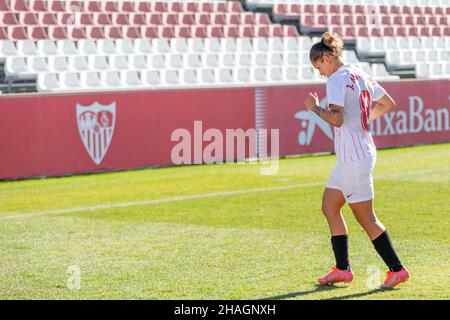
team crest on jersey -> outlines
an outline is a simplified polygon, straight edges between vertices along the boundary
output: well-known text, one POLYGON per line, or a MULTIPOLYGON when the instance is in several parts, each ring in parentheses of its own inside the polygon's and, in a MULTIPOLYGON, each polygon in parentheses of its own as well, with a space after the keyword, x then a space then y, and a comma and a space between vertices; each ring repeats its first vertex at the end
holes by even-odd
MULTIPOLYGON (((298 143, 302 146, 309 146, 313 138, 316 127, 318 127, 328 138, 333 139, 333 135, 332 130, 330 125, 318 116, 308 111, 300 111, 295 114, 295 118, 299 119, 300 121, 301 130, 298 136, 298 143)), ((324 108, 327 103, 326 97, 320 101, 320 106, 324 108)))
POLYGON ((114 102, 109 105, 102 105, 96 102, 89 106, 83 106, 79 104, 76 105, 77 124, 83 145, 93 161, 98 165, 101 163, 108 150, 113 136, 115 125, 116 104, 114 102))

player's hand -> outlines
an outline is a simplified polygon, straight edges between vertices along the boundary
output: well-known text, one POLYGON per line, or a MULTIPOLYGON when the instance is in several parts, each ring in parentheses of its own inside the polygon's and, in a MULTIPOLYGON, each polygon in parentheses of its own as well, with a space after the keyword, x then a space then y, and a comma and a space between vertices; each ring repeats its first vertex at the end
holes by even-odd
POLYGON ((316 92, 312 93, 310 92, 309 91, 308 96, 305 100, 304 103, 307 109, 310 110, 314 107, 317 106, 319 106, 319 101, 318 96, 316 92))

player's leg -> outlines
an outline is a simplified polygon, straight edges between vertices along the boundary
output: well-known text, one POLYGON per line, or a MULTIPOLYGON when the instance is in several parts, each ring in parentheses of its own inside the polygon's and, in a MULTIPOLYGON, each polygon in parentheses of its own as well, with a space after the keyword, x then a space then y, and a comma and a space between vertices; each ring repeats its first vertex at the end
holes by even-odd
MULTIPOLYGON (((374 195, 373 188, 373 179, 371 171, 364 170, 352 176, 352 192, 348 190, 352 196, 347 200, 352 211, 357 221, 364 229, 368 235, 378 253, 389 268, 389 271, 384 286, 392 288, 409 278, 409 272, 402 264, 395 251, 388 233, 385 227, 378 219, 375 213, 373 202, 374 195)), ((351 186, 344 186, 344 189, 351 186)), ((362 164, 358 167, 364 167, 362 164)))
POLYGON ((341 191, 336 189, 326 187, 324 191, 322 199, 322 211, 328 223, 331 235, 331 236, 335 236, 346 235, 348 233, 346 224, 341 211, 342 206, 345 204, 345 199, 341 191))
POLYGON ((331 237, 331 242, 336 262, 336 266, 331 269, 330 273, 323 277, 318 279, 319 283, 324 284, 328 284, 342 282, 351 282, 353 278, 353 274, 350 268, 348 253, 348 244, 347 227, 341 211, 342 206, 345 204, 345 200, 340 190, 326 187, 323 194, 322 203, 322 211, 326 218, 330 229, 331 237))
POLYGON ((369 200, 355 203, 348 203, 357 221, 361 225, 368 235, 371 241, 379 237, 385 230, 384 226, 378 219, 374 211, 373 204, 373 199, 369 200))
POLYGON ((383 285, 386 288, 392 288, 405 281, 409 278, 409 272, 402 264, 395 251, 388 233, 382 223, 377 218, 373 208, 373 200, 369 200, 361 202, 349 204, 358 223, 364 228, 378 253, 385 263, 389 268, 386 279, 383 285))

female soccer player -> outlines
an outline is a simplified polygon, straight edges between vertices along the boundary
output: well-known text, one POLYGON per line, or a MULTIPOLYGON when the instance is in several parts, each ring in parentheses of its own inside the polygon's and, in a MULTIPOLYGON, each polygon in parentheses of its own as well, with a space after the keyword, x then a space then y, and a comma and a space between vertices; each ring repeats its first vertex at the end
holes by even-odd
POLYGON ((370 131, 369 120, 374 120, 394 109, 395 103, 386 91, 374 80, 360 69, 343 63, 342 59, 343 41, 336 35, 327 32, 322 35, 321 41, 313 45, 310 51, 310 60, 313 66, 318 69, 321 75, 327 77, 326 91, 327 99, 327 109, 320 108, 318 94, 310 92, 304 103, 306 107, 334 127, 334 145, 337 161, 324 190, 322 201, 322 210, 328 222, 331 234, 331 241, 336 261, 336 266, 332 268, 329 274, 317 280, 322 284, 329 284, 341 282, 351 282, 353 278, 353 273, 350 266, 348 256, 348 233, 346 224, 342 215, 341 208, 347 202, 359 224, 364 228, 378 253, 389 268, 383 288, 392 288, 405 281, 409 278, 409 272, 401 263, 393 247, 388 233, 382 223, 377 219, 373 206, 373 178, 372 173, 376 160, 376 149, 370 131), (377 102, 375 106, 371 108, 373 100, 377 102))

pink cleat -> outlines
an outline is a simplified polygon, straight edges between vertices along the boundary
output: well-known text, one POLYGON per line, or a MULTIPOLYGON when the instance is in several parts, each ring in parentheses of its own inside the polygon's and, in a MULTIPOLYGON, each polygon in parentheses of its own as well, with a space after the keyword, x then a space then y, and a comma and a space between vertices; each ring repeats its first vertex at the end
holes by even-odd
POLYGON ((386 279, 381 287, 382 288, 393 288, 399 284, 408 280, 410 273, 407 268, 403 268, 403 269, 397 272, 393 272, 389 271, 386 273, 387 275, 386 279))
POLYGON ((341 270, 335 267, 332 267, 329 274, 324 277, 318 279, 318 282, 323 285, 329 285, 340 282, 349 283, 353 280, 353 274, 352 270, 341 270))

